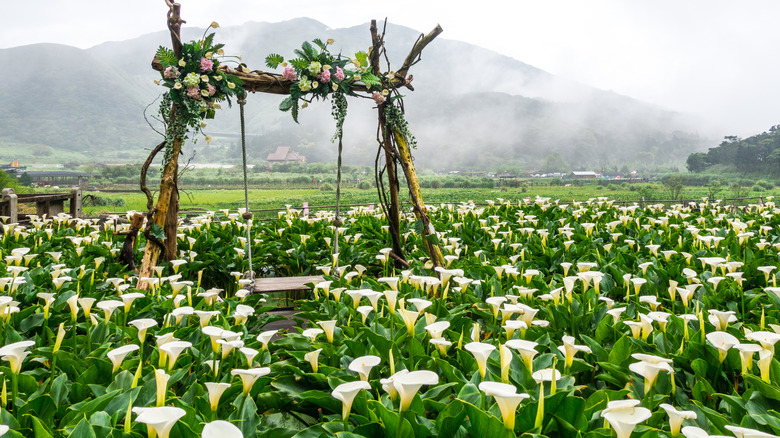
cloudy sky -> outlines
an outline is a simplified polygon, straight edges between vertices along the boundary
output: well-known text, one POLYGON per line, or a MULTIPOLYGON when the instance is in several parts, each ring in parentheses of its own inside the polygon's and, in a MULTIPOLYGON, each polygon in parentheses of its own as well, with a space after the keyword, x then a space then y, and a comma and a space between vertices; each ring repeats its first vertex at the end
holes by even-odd
MULTIPOLYGON (((780 123, 780 56, 776 56, 780 29, 774 22, 780 14, 779 0, 484 0, 479 2, 458 0, 322 1, 273 2, 264 0, 180 0, 183 16, 191 26, 205 27, 214 20, 224 27, 251 21, 275 22, 303 16, 314 18, 333 28, 348 27, 386 18, 391 22, 425 32, 440 24, 444 29, 443 37, 483 46, 558 75, 602 89, 612 90, 670 109, 701 116, 728 134, 748 136, 780 123)), ((165 0, 57 0, 13 2, 4 0, 1 9, 4 20, 0 33, 0 48, 43 42, 55 42, 85 48, 107 41, 123 40, 165 28, 165 0)))

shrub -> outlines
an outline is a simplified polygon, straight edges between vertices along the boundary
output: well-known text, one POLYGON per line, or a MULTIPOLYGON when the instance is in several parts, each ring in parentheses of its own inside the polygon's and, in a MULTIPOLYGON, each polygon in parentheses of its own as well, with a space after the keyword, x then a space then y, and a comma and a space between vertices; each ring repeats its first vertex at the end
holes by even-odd
POLYGON ((479 187, 483 188, 487 188, 490 189, 495 188, 495 183, 494 179, 485 177, 481 179, 479 183, 479 187))
POLYGON ((86 195, 83 200, 84 204, 96 206, 105 206, 109 205, 110 201, 109 199, 100 196, 94 195, 86 195))
POLYGON ((368 190, 374 187, 374 185, 368 181, 361 181, 358 185, 358 189, 364 190, 368 190))
POLYGON ((320 185, 320 191, 333 191, 334 189, 333 185, 332 185, 329 183, 322 183, 324 184, 320 185))
POLYGON ((439 180, 435 180, 431 182, 430 187, 431 188, 435 189, 439 189, 443 187, 443 183, 439 180))
POLYGON ((552 186, 564 186, 565 184, 564 180, 561 178, 554 178, 549 181, 549 185, 552 186))

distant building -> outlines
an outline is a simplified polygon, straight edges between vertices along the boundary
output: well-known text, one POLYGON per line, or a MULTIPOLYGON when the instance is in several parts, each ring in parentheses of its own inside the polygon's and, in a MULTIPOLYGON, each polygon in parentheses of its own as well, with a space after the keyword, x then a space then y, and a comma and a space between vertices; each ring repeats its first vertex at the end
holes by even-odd
POLYGON ((571 178, 576 179, 595 179, 600 177, 601 175, 593 171, 572 171, 570 175, 571 178))
POLYGON ((10 175, 17 177, 17 178, 26 172, 26 166, 22 166, 19 161, 13 161, 8 164, 0 164, 0 168, 10 175))
POLYGON ((279 146, 275 152, 271 153, 267 156, 266 161, 270 164, 278 163, 297 162, 306 162, 305 157, 296 153, 292 151, 290 147, 286 146, 279 146))
POLYGON ((76 186, 81 187, 87 185, 89 178, 97 175, 88 173, 64 171, 28 171, 27 173, 31 178, 33 185, 38 187, 57 186, 65 187, 76 186))

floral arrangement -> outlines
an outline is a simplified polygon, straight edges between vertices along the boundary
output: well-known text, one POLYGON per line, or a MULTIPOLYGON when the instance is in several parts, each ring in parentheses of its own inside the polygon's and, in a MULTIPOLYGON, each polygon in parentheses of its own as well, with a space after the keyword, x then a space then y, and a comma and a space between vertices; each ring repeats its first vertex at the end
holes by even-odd
MULTIPOLYGON (((161 46, 157 51, 156 58, 162 66, 161 79, 154 82, 168 88, 160 105, 160 113, 164 120, 170 120, 171 103, 177 104, 177 109, 166 139, 170 144, 175 138, 184 139, 189 128, 201 131, 205 124, 202 119, 212 119, 220 106, 219 102, 226 100, 230 105, 230 97, 243 93, 242 82, 238 77, 228 74, 219 68, 224 58, 223 44, 213 44, 214 32, 198 40, 183 44, 181 51, 181 58, 177 58, 172 50, 161 46)), ((217 22, 212 22, 208 29, 218 27, 217 22)), ((206 142, 211 140, 206 136, 206 142)))
POLYGON ((384 107, 385 120, 391 130, 398 131, 407 139, 412 147, 416 149, 416 140, 409 129, 401 108, 393 104, 403 98, 392 85, 396 74, 392 70, 382 77, 371 74, 367 52, 357 52, 353 59, 331 54, 327 47, 335 43, 332 38, 324 42, 320 39, 313 39, 313 44, 304 41, 300 49, 295 50, 296 58, 285 61, 283 56, 276 54, 266 56, 266 65, 271 68, 283 67, 283 78, 294 82, 290 88, 290 95, 280 103, 279 110, 284 111, 291 111, 293 119, 298 122, 299 109, 306 108, 310 102, 316 99, 332 97, 332 114, 337 123, 337 128, 333 140, 340 137, 347 109, 345 95, 356 96, 354 89, 365 87, 377 105, 384 107))
POLYGON ((346 105, 341 109, 336 108, 344 95, 355 95, 352 89, 360 83, 368 89, 381 89, 380 79, 370 71, 367 52, 357 52, 354 58, 350 59, 329 53, 328 46, 333 44, 334 40, 329 38, 325 43, 320 39, 313 39, 313 44, 305 41, 300 48, 293 51, 299 57, 285 61, 283 56, 276 54, 271 54, 266 57, 266 65, 270 68, 284 67, 283 77, 291 81, 295 81, 290 88, 290 96, 281 102, 279 108, 283 111, 291 111, 293 118, 297 123, 299 108, 304 108, 314 99, 324 99, 333 93, 334 97, 334 117, 343 122, 343 118, 346 114, 346 105))

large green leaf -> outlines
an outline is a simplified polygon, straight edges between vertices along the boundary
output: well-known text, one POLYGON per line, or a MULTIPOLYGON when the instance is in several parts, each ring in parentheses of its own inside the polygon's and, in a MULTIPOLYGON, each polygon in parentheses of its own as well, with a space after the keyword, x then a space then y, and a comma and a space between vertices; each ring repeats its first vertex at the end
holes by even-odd
POLYGON ((92 426, 86 419, 81 419, 68 437, 72 438, 97 438, 92 426))
POLYGON ((463 405, 468 415, 468 423, 464 425, 471 437, 515 437, 513 431, 506 429, 501 420, 488 414, 483 410, 465 401, 458 399, 457 401, 463 405))

